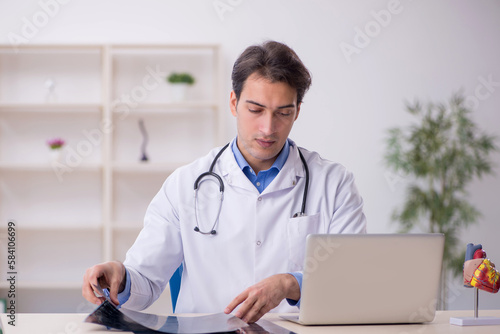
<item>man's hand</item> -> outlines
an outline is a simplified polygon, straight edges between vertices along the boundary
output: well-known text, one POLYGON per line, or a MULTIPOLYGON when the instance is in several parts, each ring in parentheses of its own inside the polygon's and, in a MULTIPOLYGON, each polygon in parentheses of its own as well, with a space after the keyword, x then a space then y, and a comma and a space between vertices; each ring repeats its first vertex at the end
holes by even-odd
POLYGON ((84 276, 82 288, 82 294, 84 298, 94 304, 100 305, 105 300, 105 296, 98 297, 94 294, 94 290, 98 295, 99 293, 94 287, 98 282, 102 289, 108 288, 110 292, 110 299, 115 305, 119 305, 118 297, 118 293, 124 290, 126 282, 126 271, 124 266, 121 262, 113 261, 104 263, 99 264, 87 269, 84 276))
POLYGON ((266 313, 280 304, 285 297, 294 300, 300 300, 300 287, 295 277, 289 274, 278 274, 267 278, 248 288, 240 294, 228 305, 224 311, 227 314, 231 313, 239 304, 240 306, 235 315, 237 317, 248 323, 252 323, 257 321, 266 313))

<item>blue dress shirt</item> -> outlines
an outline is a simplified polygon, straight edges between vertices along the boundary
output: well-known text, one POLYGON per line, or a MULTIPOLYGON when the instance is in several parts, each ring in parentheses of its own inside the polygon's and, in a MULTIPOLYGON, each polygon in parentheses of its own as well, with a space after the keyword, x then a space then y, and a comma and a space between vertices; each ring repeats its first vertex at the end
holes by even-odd
POLYGON ((260 171, 257 176, 252 168, 245 159, 237 146, 237 140, 234 140, 231 149, 239 166, 247 177, 258 190, 260 194, 271 182, 272 182, 284 165, 288 157, 290 144, 287 139, 283 148, 273 164, 268 170, 260 171))

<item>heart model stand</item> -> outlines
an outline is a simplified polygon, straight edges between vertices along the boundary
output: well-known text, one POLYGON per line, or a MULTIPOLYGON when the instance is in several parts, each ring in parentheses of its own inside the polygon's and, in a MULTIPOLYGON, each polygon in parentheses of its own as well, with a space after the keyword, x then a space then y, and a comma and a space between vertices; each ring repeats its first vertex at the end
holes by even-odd
POLYGON ((450 324, 454 325, 463 326, 496 325, 500 325, 500 318, 496 317, 478 317, 479 289, 492 293, 498 292, 500 285, 500 273, 495 269, 495 265, 487 258, 485 252, 480 244, 476 245, 469 243, 467 247, 465 258, 464 269, 463 273, 464 279, 464 286, 469 288, 474 287, 474 317, 458 317, 450 318, 450 324))

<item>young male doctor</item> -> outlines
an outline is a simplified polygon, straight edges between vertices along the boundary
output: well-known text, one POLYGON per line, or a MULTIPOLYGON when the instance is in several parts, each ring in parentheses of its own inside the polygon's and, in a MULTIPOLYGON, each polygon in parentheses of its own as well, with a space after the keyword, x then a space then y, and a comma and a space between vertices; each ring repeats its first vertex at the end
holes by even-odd
POLYGON ((231 313, 247 322, 254 322, 271 310, 279 312, 296 312, 300 294, 306 235, 313 233, 365 233, 366 221, 362 210, 363 202, 355 186, 353 176, 342 165, 322 159, 318 154, 299 147, 288 137, 294 123, 299 115, 303 98, 311 83, 309 72, 293 50, 281 43, 269 41, 262 44, 248 47, 235 62, 232 74, 233 90, 230 96, 230 108, 237 121, 237 137, 231 141, 226 149, 216 148, 207 155, 186 166, 180 168, 170 175, 147 209, 143 228, 134 244, 127 253, 124 263, 113 261, 91 267, 85 272, 82 293, 84 298, 99 305, 103 298, 96 297, 93 287, 98 281, 103 288, 108 288, 113 302, 127 308, 141 310, 153 303, 161 294, 175 270, 183 264, 181 287, 176 308, 177 313, 231 313), (307 195, 304 213, 302 208, 306 191, 307 195), (196 181, 197 195, 192 196, 196 181), (199 177, 211 169, 211 173, 199 177))

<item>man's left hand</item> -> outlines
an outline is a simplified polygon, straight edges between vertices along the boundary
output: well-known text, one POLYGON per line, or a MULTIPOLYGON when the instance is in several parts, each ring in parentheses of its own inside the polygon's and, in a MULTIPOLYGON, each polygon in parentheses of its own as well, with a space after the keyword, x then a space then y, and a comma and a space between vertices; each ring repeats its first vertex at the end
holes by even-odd
POLYGON ((294 276, 290 274, 278 274, 269 277, 250 287, 245 290, 235 298, 225 309, 223 313, 230 314, 239 304, 240 306, 235 315, 237 317, 248 323, 252 323, 257 321, 265 314, 272 309, 279 305, 284 298, 295 300, 300 300, 300 288, 298 283, 294 276))

